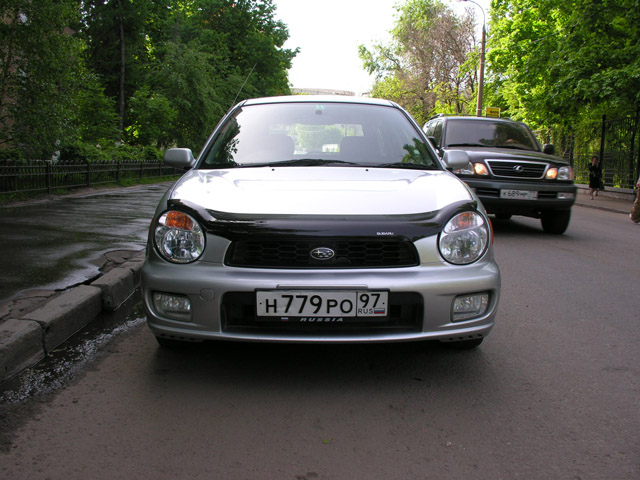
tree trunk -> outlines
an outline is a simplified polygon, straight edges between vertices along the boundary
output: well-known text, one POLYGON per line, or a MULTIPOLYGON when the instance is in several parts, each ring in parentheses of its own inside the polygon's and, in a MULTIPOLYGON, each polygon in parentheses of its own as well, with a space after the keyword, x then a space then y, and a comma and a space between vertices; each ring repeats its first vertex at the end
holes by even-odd
POLYGON ((120 59, 121 63, 120 68, 120 78, 119 101, 119 129, 121 141, 123 137, 125 106, 125 80, 126 60, 125 39, 124 24, 121 1, 118 0, 118 5, 120 13, 119 17, 120 37, 120 59))

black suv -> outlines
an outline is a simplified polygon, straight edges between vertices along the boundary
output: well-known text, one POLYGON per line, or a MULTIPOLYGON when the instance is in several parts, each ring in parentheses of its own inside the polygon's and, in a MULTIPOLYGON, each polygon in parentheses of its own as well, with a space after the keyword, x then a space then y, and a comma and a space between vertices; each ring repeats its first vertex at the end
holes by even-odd
POLYGON ((476 192, 488 212, 500 219, 508 219, 513 215, 521 215, 540 219, 545 233, 563 234, 569 225, 572 206, 576 198, 576 188, 573 182, 573 171, 569 163, 553 155, 554 149, 552 145, 546 145, 542 148, 529 128, 523 123, 501 118, 477 117, 455 117, 435 116, 424 125, 423 129, 442 157, 447 150, 465 150, 471 159, 467 169, 453 171, 476 192))

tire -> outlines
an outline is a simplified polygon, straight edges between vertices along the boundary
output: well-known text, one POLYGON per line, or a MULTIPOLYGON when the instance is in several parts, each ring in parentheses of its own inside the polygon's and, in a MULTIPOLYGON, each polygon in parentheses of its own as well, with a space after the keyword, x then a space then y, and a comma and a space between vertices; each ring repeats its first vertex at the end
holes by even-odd
POLYGON ((484 338, 482 337, 473 339, 456 341, 446 342, 441 342, 441 344, 447 348, 454 349, 465 350, 469 350, 477 347, 483 342, 484 338))
POLYGON ((546 233, 559 235, 564 233, 568 227, 571 215, 571 210, 562 210, 560 211, 551 211, 543 213, 541 219, 542 228, 546 233))

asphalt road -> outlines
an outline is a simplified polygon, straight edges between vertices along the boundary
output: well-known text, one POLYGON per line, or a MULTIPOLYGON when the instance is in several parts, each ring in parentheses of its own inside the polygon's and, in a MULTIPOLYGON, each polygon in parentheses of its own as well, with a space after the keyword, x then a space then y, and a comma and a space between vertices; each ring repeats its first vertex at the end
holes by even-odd
POLYGON ((634 480, 640 477, 640 314, 637 300, 640 295, 640 228, 618 213, 575 207, 572 223, 564 236, 543 235, 537 220, 495 221, 496 255, 503 274, 503 290, 497 326, 479 349, 469 352, 450 351, 436 344, 309 346, 241 344, 212 344, 174 352, 158 348, 137 307, 126 320, 113 321, 117 331, 82 335, 38 369, 29 372, 1 393, 0 479, 111 479, 115 478, 194 479, 421 479, 634 480))
POLYGON ((104 254, 116 250, 144 250, 149 224, 159 200, 171 183, 163 183, 95 191, 91 190, 69 195, 0 207, 0 241, 6 253, 0 257, 0 301, 14 297, 29 289, 61 289, 87 281, 99 274, 99 268, 104 261, 104 254))

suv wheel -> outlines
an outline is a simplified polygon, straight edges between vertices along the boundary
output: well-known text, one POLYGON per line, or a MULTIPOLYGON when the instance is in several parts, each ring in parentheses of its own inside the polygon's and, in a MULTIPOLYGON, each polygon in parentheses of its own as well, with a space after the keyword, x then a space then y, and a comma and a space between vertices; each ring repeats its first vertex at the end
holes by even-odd
POLYGON ((544 231, 551 234, 563 234, 568 227, 571 215, 570 210, 562 210, 560 211, 551 211, 543 212, 541 219, 541 223, 544 231))

